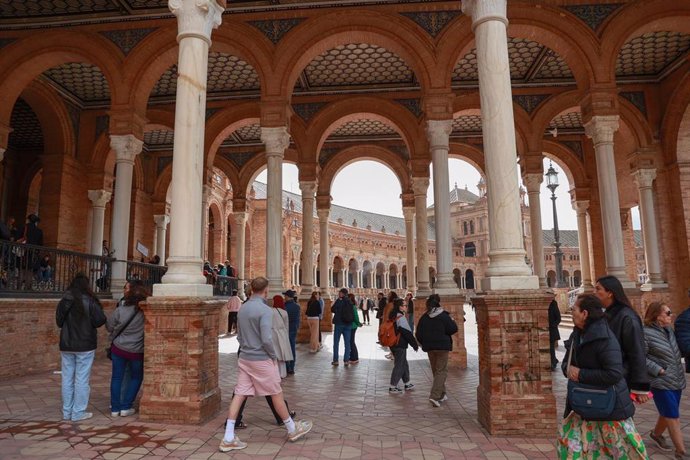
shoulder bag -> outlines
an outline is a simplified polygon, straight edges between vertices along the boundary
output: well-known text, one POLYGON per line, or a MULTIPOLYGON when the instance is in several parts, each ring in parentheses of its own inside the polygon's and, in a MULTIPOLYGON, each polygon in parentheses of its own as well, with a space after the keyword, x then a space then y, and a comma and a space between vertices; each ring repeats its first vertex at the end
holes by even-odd
POLYGON ((112 343, 113 345, 115 339, 126 329, 139 312, 139 308, 136 308, 134 313, 128 320, 125 324, 117 333, 112 339, 109 346, 106 349, 106 355, 109 360, 112 360, 112 343))
MULTIPOLYGON (((608 417, 612 414, 615 407, 616 393, 614 386, 604 388, 597 386, 585 384, 568 379, 567 394, 568 401, 573 411, 579 415, 585 420, 608 420, 608 417)), ((571 345, 566 374, 569 374, 573 354, 575 349, 574 340, 571 345)))

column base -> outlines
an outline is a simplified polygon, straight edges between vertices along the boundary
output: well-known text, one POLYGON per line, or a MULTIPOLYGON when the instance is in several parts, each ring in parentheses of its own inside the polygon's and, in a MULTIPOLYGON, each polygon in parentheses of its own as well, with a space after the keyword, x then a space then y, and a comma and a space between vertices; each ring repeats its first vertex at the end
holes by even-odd
POLYGON ((537 276, 531 275, 529 276, 491 276, 481 279, 481 287, 483 292, 522 290, 539 290, 539 280, 537 276))
POLYGON ((433 293, 440 295, 443 299, 447 296, 456 296, 460 294, 460 290, 456 285, 449 287, 443 287, 436 285, 433 290, 433 293))
MULTIPOLYGON (((465 344, 465 317, 464 306, 466 298, 464 296, 456 294, 457 295, 441 296, 441 303, 444 308, 456 322, 458 327, 458 333, 452 336, 453 344, 453 349, 449 354, 449 362, 454 368, 467 369, 467 350, 465 344)), ((415 313, 415 317, 420 316, 421 318, 421 314, 415 313)), ((423 304, 421 307, 424 308, 423 304)))
POLYGON ((452 274, 443 273, 437 275, 437 279, 434 288, 434 292, 439 293, 444 292, 448 295, 452 295, 453 291, 456 291, 453 293, 458 293, 459 289, 454 279, 452 274))
POLYGON ((141 306, 146 318, 145 331, 144 379, 140 407, 140 421, 166 423, 199 424, 209 420, 220 410, 221 394, 218 384, 219 362, 218 348, 219 312, 225 301, 190 297, 151 297, 141 306))
POLYGON ((477 315, 479 350, 479 386, 477 390, 479 422, 493 435, 551 437, 557 428, 557 414, 555 397, 553 393, 549 345, 548 306, 553 296, 537 290, 517 291, 490 292, 490 294, 474 296, 472 300, 477 315))
POLYGON ((320 322, 320 332, 332 332, 334 328, 333 327, 331 309, 332 302, 329 298, 324 298, 324 307, 323 316, 320 322))
POLYGON ((208 284, 155 284, 153 287, 153 297, 197 297, 199 298, 213 297, 213 286, 208 284))
POLYGON ((668 289, 668 284, 663 282, 648 282, 640 286, 640 290, 645 292, 657 290, 668 289))
POLYGON ((124 286, 128 281, 125 279, 118 279, 112 278, 110 283, 111 287, 110 291, 113 299, 118 300, 122 298, 124 294, 124 286))
POLYGON ((433 293, 429 286, 418 286, 415 297, 420 298, 427 298, 433 293))
POLYGON ((310 343, 310 332, 309 328, 308 321, 306 314, 308 299, 303 299, 298 302, 300 306, 301 313, 300 318, 300 327, 297 333, 296 342, 299 343, 310 343))
POLYGON ((282 279, 269 279, 269 296, 280 295, 283 291, 284 293, 283 281, 282 279))

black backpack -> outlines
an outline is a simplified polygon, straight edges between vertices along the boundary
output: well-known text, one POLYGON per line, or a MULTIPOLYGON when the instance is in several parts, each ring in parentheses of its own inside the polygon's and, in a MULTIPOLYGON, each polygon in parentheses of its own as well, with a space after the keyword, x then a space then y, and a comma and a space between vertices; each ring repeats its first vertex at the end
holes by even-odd
POLYGON ((341 319, 343 323, 348 324, 354 322, 354 313, 352 304, 347 300, 343 300, 342 302, 341 319))

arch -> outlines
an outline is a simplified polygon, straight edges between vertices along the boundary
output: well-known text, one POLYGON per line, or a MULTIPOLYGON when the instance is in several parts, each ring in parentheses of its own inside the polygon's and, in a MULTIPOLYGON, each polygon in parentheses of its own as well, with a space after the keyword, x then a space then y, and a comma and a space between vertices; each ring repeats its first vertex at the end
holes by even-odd
POLYGON ((582 160, 568 147, 556 141, 548 140, 543 140, 543 155, 557 163, 565 173, 571 187, 587 187, 590 181, 582 160))
POLYGON ((342 13, 328 13, 306 20, 287 33, 276 49, 275 82, 267 82, 267 94, 289 100, 299 74, 315 57, 337 46, 353 43, 367 43, 382 47, 400 56, 413 71, 420 83, 423 92, 433 87, 445 87, 440 78, 434 74, 435 60, 433 46, 427 34, 411 21, 401 15, 368 9, 356 9, 348 12, 348 20, 343 20, 342 13))
POLYGON ((260 103, 251 101, 237 104, 231 104, 211 116, 206 123, 204 144, 206 149, 204 163, 206 167, 213 165, 218 150, 227 137, 235 131, 249 125, 260 123, 260 103))
POLYGON ((618 96, 620 119, 630 127, 630 130, 635 137, 636 145, 639 147, 643 147, 651 145, 654 141, 654 137, 651 126, 644 115, 629 101, 620 96, 618 96))
POLYGON ((463 289, 462 276, 461 272, 459 268, 455 268, 453 271, 453 278, 455 282, 458 289, 463 289))
POLYGON ((549 270, 546 277, 547 279, 547 286, 551 288, 556 286, 556 272, 553 270, 549 270))
POLYGON ((340 171, 349 165, 359 161, 369 160, 377 162, 389 168, 399 180, 402 192, 411 188, 411 181, 409 171, 403 159, 391 151, 378 145, 362 144, 346 148, 340 151, 327 161, 327 162, 322 168, 318 185, 318 195, 330 195, 330 193, 333 181, 340 171))
POLYGON ((471 269, 467 269, 465 273, 465 285, 466 289, 471 290, 475 289, 475 284, 474 271, 471 269))
POLYGON ((538 151, 541 147, 544 138, 544 134, 548 128, 551 121, 560 114, 570 110, 580 112, 580 103, 583 95, 578 91, 568 91, 550 97, 539 106, 531 117, 532 131, 528 141, 528 149, 531 151, 538 151))
POLYGON ((0 107, 0 123, 9 126, 10 115, 15 102, 25 88, 44 71, 59 65, 72 62, 84 62, 97 66, 105 76, 111 92, 111 107, 120 101, 128 91, 123 84, 121 73, 122 65, 121 52, 114 43, 97 33, 69 30, 54 30, 37 34, 33 34, 26 38, 18 40, 4 47, 0 57, 0 85, 3 89, 0 107))
POLYGON ((477 255, 477 248, 474 242, 466 242, 463 247, 463 251, 464 257, 476 257, 477 255))
MULTIPOLYGON (((257 154, 241 168, 238 183, 238 188, 234 192, 236 197, 245 197, 249 192, 249 190, 256 178, 267 165, 265 154, 266 153, 262 151, 257 154)), ((297 152, 293 149, 290 148, 285 151, 285 155, 283 161, 283 166, 287 163, 296 165, 299 169, 299 164, 297 160, 297 152)))
MULTIPOLYGON (((532 127, 529 117, 521 106, 513 101, 513 108, 515 127, 517 154, 524 152, 527 147, 532 127)), ((453 120, 465 115, 481 116, 479 96, 478 91, 470 94, 456 97, 453 102, 453 120)))
POLYGON ((582 282, 582 274, 581 270, 575 270, 573 274, 574 282, 573 281, 574 287, 578 287, 581 286, 582 282))
POLYGON ((486 176, 485 170, 484 155, 483 151, 477 147, 461 141, 451 140, 450 144, 449 157, 459 159, 471 165, 479 172, 481 176, 486 176))

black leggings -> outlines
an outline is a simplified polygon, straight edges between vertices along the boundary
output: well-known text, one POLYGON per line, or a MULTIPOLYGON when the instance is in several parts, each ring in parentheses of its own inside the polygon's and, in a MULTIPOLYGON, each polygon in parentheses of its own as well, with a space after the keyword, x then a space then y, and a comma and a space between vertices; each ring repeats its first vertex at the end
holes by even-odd
MULTIPOLYGON (((279 415, 276 411, 272 401, 272 396, 264 396, 269 406, 277 423, 282 423, 283 421, 279 415)), ((249 398, 247 396, 242 404, 236 420, 236 424, 242 422, 244 409, 249 398)), ((290 412, 289 405, 285 399, 285 403, 287 407, 288 412, 290 412)), ((234 398, 234 393, 233 396, 234 398)))
POLYGON ((362 310, 363 312, 363 321, 367 323, 368 324, 370 324, 370 315, 369 310, 362 310))

